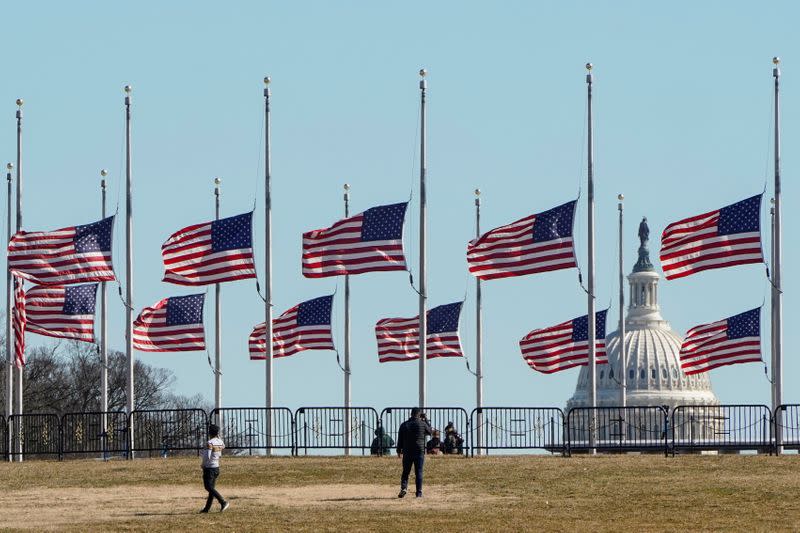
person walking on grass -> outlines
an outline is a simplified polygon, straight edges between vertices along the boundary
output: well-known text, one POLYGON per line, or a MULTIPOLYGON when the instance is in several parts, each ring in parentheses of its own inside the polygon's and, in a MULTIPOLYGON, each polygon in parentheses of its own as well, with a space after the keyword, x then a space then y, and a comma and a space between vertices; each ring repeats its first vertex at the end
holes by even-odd
POLYGON ((203 481, 204 487, 208 494, 205 506, 200 512, 203 513, 208 513, 215 499, 220 503, 220 512, 225 511, 230 505, 215 488, 216 480, 219 475, 219 463, 222 451, 225 447, 223 440, 219 436, 219 427, 214 424, 210 424, 208 428, 209 439, 207 443, 206 449, 202 454, 203 481))
POLYGON ((416 498, 422 498, 423 476, 423 469, 426 447, 426 436, 432 435, 432 429, 428 422, 426 417, 421 408, 412 408, 409 419, 401 424, 398 432, 397 445, 397 452, 402 461, 401 489, 398 497, 403 498, 407 493, 409 475, 413 464, 415 470, 416 498))

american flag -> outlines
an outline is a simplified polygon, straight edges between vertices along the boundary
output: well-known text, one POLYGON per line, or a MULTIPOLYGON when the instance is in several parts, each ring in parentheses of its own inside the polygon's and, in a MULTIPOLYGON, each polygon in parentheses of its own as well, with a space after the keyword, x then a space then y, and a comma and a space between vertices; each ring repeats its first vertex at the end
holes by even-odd
POLYGON ((8 257, 9 269, 16 275, 40 285, 62 285, 98 281, 113 281, 115 278, 112 265, 112 235, 114 216, 89 224, 70 227, 48 232, 31 232, 19 231, 12 238, 8 247, 8 257))
MULTIPOLYGON (((534 370, 544 373, 552 373, 578 366, 584 366, 589 364, 588 327, 588 314, 551 327, 532 331, 519 342, 523 357, 528 365, 534 370)), ((596 339, 596 364, 604 364, 608 363, 606 352, 605 339, 606 317, 607 309, 595 313, 596 339)))
POLYGON ((760 307, 745 312, 713 323, 696 326, 688 331, 680 350, 681 367, 686 375, 694 374, 707 371, 720 366, 750 362, 761 362, 760 319, 760 307))
MULTIPOLYGON (((375 329, 378 347, 379 362, 419 360, 419 316, 412 318, 389 318, 380 320, 376 325, 375 329)), ((431 309, 427 312, 426 359, 441 357, 463 357, 458 331, 460 314, 463 302, 459 302, 439 306, 431 309)))
POLYGON ((240 215, 189 226, 173 234, 162 246, 162 254, 165 270, 163 281, 181 285, 207 285, 256 277, 252 245, 252 212, 240 215))
POLYGON ((577 199, 547 211, 526 217, 510 224, 491 230, 480 237, 469 242, 467 249, 467 259, 470 273, 483 280, 525 275, 574 267, 577 267, 573 241, 573 221, 577 199))
POLYGON ((65 286, 35 286, 27 291, 26 298, 27 330, 31 333, 54 337, 71 339, 94 343, 94 335, 93 331, 96 300, 97 283, 88 284, 65 286))
POLYGON ((25 307, 25 295, 23 279, 15 275, 14 278, 14 297, 13 324, 15 344, 15 364, 18 369, 24 367, 26 363, 24 351, 25 347, 25 333, 27 320, 25 307))
POLYGON ((137 350, 149 352, 172 352, 205 350, 205 342, 203 320, 204 294, 164 298, 153 306, 145 308, 133 322, 133 345, 137 350))
MULTIPOLYGON (((331 321, 333 295, 316 298, 303 302, 289 309, 280 316, 273 320, 273 358, 289 356, 304 350, 335 350, 332 336, 331 321)), ((266 359, 266 350, 265 343, 266 329, 264 322, 255 327, 249 338, 250 360, 261 360, 266 359)))
POLYGON ((760 207, 762 195, 757 195, 747 199, 708 213, 684 219, 667 226, 663 232, 660 256, 663 270, 667 279, 674 279, 686 276, 705 270, 754 263, 763 263, 763 259, 760 232, 760 207))
POLYGON ((305 277, 318 278, 342 275, 350 275, 376 271, 395 271, 407 269, 403 251, 402 234, 407 202, 375 207, 354 216, 339 221, 329 228, 310 231, 303 234, 302 272, 305 277))

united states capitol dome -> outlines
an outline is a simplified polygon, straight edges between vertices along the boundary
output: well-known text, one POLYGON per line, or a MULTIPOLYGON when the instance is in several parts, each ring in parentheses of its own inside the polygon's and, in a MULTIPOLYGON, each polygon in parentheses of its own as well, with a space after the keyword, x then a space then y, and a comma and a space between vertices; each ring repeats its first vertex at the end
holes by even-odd
MULTIPOLYGON (((718 405, 719 401, 714 393, 707 372, 688 376, 684 374, 680 366, 679 354, 682 338, 672 330, 668 322, 662 317, 658 303, 658 284, 660 277, 650 260, 647 244, 649 233, 645 218, 640 225, 639 234, 641 244, 638 251, 638 259, 628 279, 629 283, 628 308, 625 320, 626 374, 626 405, 631 406, 667 406, 671 409, 678 405, 718 405)), ((621 406, 621 375, 619 330, 606 335, 606 347, 609 364, 597 366, 596 376, 597 406, 621 406)), ((582 366, 575 391, 566 408, 589 406, 589 375, 588 366, 582 366)), ((618 322, 609 315, 607 324, 618 322)))

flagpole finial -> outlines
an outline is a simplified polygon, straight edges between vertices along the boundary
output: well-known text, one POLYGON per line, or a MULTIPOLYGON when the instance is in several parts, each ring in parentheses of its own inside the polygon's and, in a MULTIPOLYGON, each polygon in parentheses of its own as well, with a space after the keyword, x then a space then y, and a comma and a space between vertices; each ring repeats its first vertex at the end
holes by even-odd
POLYGON ((108 175, 108 171, 105 169, 101 169, 100 174, 103 179, 101 179, 101 189, 104 190, 106 189, 106 181, 104 178, 108 175))
POLYGON ((263 78, 264 85, 269 85, 271 82, 271 78, 268 76, 267 76, 263 78))
POLYGON ((16 104, 18 107, 22 107, 24 103, 24 100, 20 98, 16 99, 16 104))
POLYGON ((351 187, 348 183, 345 183, 343 186, 345 193, 348 193, 351 187))
POLYGON ((621 192, 617 197, 619 201, 623 201, 624 200, 624 196, 621 192))
POLYGON ((419 71, 419 76, 423 78, 427 76, 427 71, 425 68, 421 68, 419 71))
POLYGON ((220 185, 222 181, 222 179, 218 177, 215 177, 213 181, 214 181, 215 186, 218 188, 220 185))
POLYGON ((774 56, 772 60, 773 64, 777 65, 776 66, 780 64, 780 58, 778 56, 774 56))
POLYGON ((14 167, 14 164, 10 162, 6 165, 7 170, 11 171, 14 167))
POLYGON ((481 190, 478 188, 476 188, 474 192, 475 196, 480 196, 481 194, 481 190))
POLYGON ((591 71, 593 68, 593 64, 589 62, 587 62, 585 66, 585 67, 587 71, 591 71))
POLYGON ((101 169, 100 174, 102 177, 106 177, 108 175, 108 171, 105 169, 101 169))
POLYGON ((124 88, 124 92, 129 95, 132 91, 132 86, 130 85, 125 85, 124 88))

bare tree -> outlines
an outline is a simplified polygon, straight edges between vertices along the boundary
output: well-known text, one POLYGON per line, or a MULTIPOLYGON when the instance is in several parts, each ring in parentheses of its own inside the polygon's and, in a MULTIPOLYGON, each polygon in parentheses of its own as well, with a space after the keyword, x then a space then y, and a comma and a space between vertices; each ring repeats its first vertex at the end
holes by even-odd
MULTIPOLYGON (((42 412, 61 414, 68 412, 91 412, 100 410, 100 379, 102 364, 97 347, 92 344, 70 341, 55 341, 50 344, 28 349, 24 384, 25 412, 30 413, 42 412)), ((170 409, 190 407, 208 408, 210 404, 200 396, 190 397, 175 394, 170 390, 175 380, 174 375, 168 370, 136 361, 134 368, 134 377, 136 385, 134 405, 136 409, 170 409)), ((108 356, 109 395, 108 406, 109 411, 126 409, 126 368, 125 354, 116 350, 110 350, 108 356)), ((0 370, 0 385, 4 384, 7 365, 3 364, 0 370)), ((0 408, 4 410, 4 396, 0 400, 0 408)), ((1 336, 3 351, 5 344, 1 336)))

